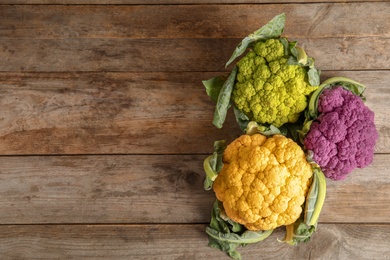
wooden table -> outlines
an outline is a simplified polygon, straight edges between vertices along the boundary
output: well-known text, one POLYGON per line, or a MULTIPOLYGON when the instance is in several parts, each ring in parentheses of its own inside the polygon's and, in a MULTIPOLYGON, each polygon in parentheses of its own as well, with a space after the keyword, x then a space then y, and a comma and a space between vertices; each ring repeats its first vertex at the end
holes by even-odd
POLYGON ((303 1, 224 0, 132 0, 1 0, 0 12, 0 257, 4 259, 229 259, 222 252, 208 247, 205 228, 209 222, 214 193, 203 190, 204 173, 202 166, 203 159, 212 152, 213 141, 220 139, 232 140, 241 133, 230 113, 224 130, 217 129, 211 124, 214 106, 205 93, 201 80, 226 72, 224 65, 240 39, 257 29, 279 13, 286 12, 287 19, 284 35, 299 42, 316 61, 317 67, 322 70, 322 79, 338 75, 350 77, 366 85, 367 105, 375 111, 379 137, 373 164, 363 170, 357 170, 344 181, 328 181, 328 192, 318 231, 309 243, 294 248, 276 240, 284 238, 284 229, 277 229, 265 242, 239 249, 245 259, 390 259, 390 126, 388 105, 390 98, 390 1, 312 1, 308 4, 303 1))

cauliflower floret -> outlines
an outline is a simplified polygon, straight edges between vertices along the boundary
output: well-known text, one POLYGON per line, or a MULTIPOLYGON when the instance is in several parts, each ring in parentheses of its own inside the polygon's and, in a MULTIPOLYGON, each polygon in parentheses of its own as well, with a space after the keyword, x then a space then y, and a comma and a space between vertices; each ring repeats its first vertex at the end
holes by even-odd
POLYGON ((259 56, 264 58, 269 62, 276 60, 277 60, 283 57, 285 53, 283 44, 277 39, 270 39, 264 42, 259 42, 255 45, 253 49, 255 53, 259 56))
POLYGON ((249 117, 249 119, 262 124, 266 123, 275 125, 277 127, 289 122, 293 123, 297 121, 301 112, 307 107, 307 100, 306 96, 313 92, 318 87, 309 85, 306 69, 299 65, 291 65, 287 63, 287 59, 283 45, 279 39, 270 39, 264 42, 260 42, 256 43, 252 50, 237 63, 238 68, 237 79, 232 95, 232 99, 236 107, 249 117))
POLYGON ((324 90, 319 98, 318 105, 318 111, 321 115, 311 125, 310 130, 305 138, 304 142, 307 149, 313 151, 313 159, 322 169, 326 177, 336 180, 342 180, 356 168, 362 168, 370 164, 373 160, 374 148, 378 138, 378 134, 374 122, 374 113, 365 105, 360 97, 347 90, 340 86, 335 86, 324 90))
POLYGON ((233 220, 243 225, 250 230, 270 230, 279 226, 292 224, 298 219, 302 211, 302 207, 309 187, 312 170, 311 166, 306 160, 305 154, 298 144, 282 135, 278 135, 268 138, 260 134, 243 135, 232 142, 226 149, 223 156, 223 167, 213 184, 213 188, 218 199, 223 202, 223 206, 228 217, 233 220))

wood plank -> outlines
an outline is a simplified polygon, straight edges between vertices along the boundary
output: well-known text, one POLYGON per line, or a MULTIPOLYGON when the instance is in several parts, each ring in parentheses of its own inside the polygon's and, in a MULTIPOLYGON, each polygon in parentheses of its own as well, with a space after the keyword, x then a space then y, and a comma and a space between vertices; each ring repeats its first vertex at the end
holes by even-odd
MULTIPOLYGON (((177 6, 144 6, 128 7, 124 10, 120 7, 109 7, 77 6, 2 6, 0 10, 3 16, 0 45, 3 50, 0 57, 4 62, 0 64, 0 71, 166 71, 211 71, 222 70, 233 49, 244 36, 256 29, 270 19, 275 11, 266 13, 264 20, 258 21, 258 13, 264 12, 261 6, 240 6, 242 13, 236 11, 237 5, 209 6, 177 6), (154 13, 155 18, 146 23, 137 23, 136 20, 154 13), (235 22, 225 23, 223 17, 229 17, 230 12, 240 16, 230 20, 235 22)), ((326 4, 298 5, 291 10, 291 5, 266 5, 273 10, 285 11, 293 17, 287 23, 286 36, 292 36, 291 40, 298 40, 311 56, 317 58, 317 66, 324 70, 338 70, 389 69, 389 55, 387 51, 390 23, 381 23, 382 19, 389 19, 389 6, 385 3, 375 3, 364 5, 358 3, 349 5, 345 4, 326 4), (377 13, 377 18, 369 21, 360 18, 363 13, 377 13), (346 17, 336 24, 332 22, 341 17, 346 17), (341 15, 348 11, 353 17, 341 15), (361 62, 357 57, 364 57, 366 62, 361 62), (351 24, 351 20, 359 21, 351 24)))
POLYGON ((322 78, 343 74, 366 84, 368 104, 375 112, 380 136, 373 165, 357 171, 341 182, 328 181, 328 193, 318 231, 310 243, 294 248, 278 242, 284 235, 283 229, 279 229, 263 243, 241 249, 244 259, 277 259, 390 259, 389 241, 390 237, 388 162, 390 158, 390 133, 387 108, 390 56, 387 46, 390 38, 390 19, 390 6, 387 2, 341 3, 302 3, 277 0, 288 4, 276 4, 267 0, 217 0, 231 5, 211 5, 205 0, 64 0, 0 0, 0 97, 0 254, 3 259, 221 259, 224 254, 207 246, 207 237, 204 230, 210 218, 211 205, 214 199, 213 192, 203 190, 203 159, 211 152, 213 140, 224 138, 231 139, 240 134, 230 113, 228 129, 218 130, 211 125, 213 105, 206 95, 200 80, 225 72, 223 65, 240 38, 259 26, 258 14, 267 13, 259 19, 266 22, 278 11, 286 11, 294 20, 288 19, 287 29, 317 61, 317 67, 323 70, 322 78), (242 5, 243 1, 263 5, 242 5), (91 6, 94 4, 112 4, 108 6, 91 6), (138 17, 148 21, 139 24, 138 17))
POLYGON ((150 73, 145 74, 131 73, 38 73, 22 73, 10 74, 6 73, 0 75, 0 106, 3 112, 0 118, 0 154, 85 154, 130 153, 134 154, 153 153, 202 153, 211 151, 214 140, 225 139, 231 140, 240 134, 240 130, 231 116, 227 129, 218 130, 212 124, 214 105, 207 96, 201 81, 213 76, 209 74, 191 73, 150 73))
MULTIPOLYGON (((215 198, 214 193, 203 189, 204 174, 202 163, 207 155, 166 155, 156 156, 135 155, 131 156, 64 156, 0 157, 0 224, 85 223, 206 223, 210 221, 211 208, 215 198)), ((327 196, 320 222, 349 223, 390 223, 388 207, 390 195, 388 169, 389 154, 375 155, 374 163, 365 169, 358 169, 343 182, 328 181, 327 196)))
MULTIPOLYGON (((289 3, 289 4, 296 3, 305 3, 307 0, 296 0, 292 1, 284 0, 211 0, 213 1, 207 0, 2 0, 0 4, 25 4, 54 5, 52 4, 61 5, 67 5, 71 4, 82 5, 111 5, 115 4, 128 5, 160 5, 193 4, 208 4, 212 1, 212 4, 256 4, 289 3)), ((352 2, 350 3, 359 2, 375 2, 379 0, 355 0, 351 1, 331 0, 327 0, 327 2, 340 2, 345 3, 352 2)), ((309 2, 323 2, 323 0, 312 0, 309 2)))
MULTIPOLYGON (((207 96, 201 81, 223 73, 224 72, 206 73, 159 73, 0 73, 0 108, 3 112, 0 117, 0 154, 14 155, 19 154, 186 154, 210 153, 214 140, 226 139, 231 141, 241 133, 231 112, 223 130, 218 130, 211 124, 215 106, 207 96)), ((390 74, 385 71, 329 71, 322 73, 322 79, 338 75, 350 77, 367 85, 367 104, 376 114, 376 121, 380 137, 376 149, 377 153, 390 153, 390 136, 387 106, 389 95, 387 84, 390 80, 390 74)))
POLYGON ((343 3, 272 4, 264 5, 209 5, 144 6, 100 6, 80 5, 82 6, 54 5, 42 6, 18 5, 0 6, 1 25, 0 30, 0 38, 60 39, 75 38, 240 38, 244 37, 272 19, 277 13, 286 12, 287 18, 284 34, 289 37, 312 38, 356 36, 365 37, 379 36, 386 37, 390 36, 390 24, 385 22, 390 20, 390 5, 384 2, 366 3, 343 3), (370 19, 360 19, 369 15, 370 19))
MULTIPOLYGON (((3 61, 0 65, 0 71, 8 72, 29 71, 41 72, 80 71, 132 71, 137 72, 150 71, 218 71, 223 70, 226 62, 241 39, 222 39, 142 39, 115 38, 95 39, 89 38, 47 39, 6 38, 0 40, 0 46, 4 51, 0 53, 0 57, 3 61)), ((390 55, 387 48, 390 37, 358 37, 345 36, 347 37, 305 38, 296 38, 309 55, 316 58, 316 67, 323 70, 365 70, 390 69, 390 55), (364 57, 365 62, 360 61, 357 56, 364 57)))
POLYGON ((204 192, 203 181, 204 174, 201 169, 203 156, 177 156, 170 156, 80 156, 59 157, 55 156, 43 157, 0 157, 0 174, 1 182, 0 197, 2 210, 0 220, 0 224, 47 223, 156 223, 195 222, 204 221, 208 218, 212 203, 211 193, 204 192))
POLYGON ((374 162, 369 166, 363 169, 356 169, 343 181, 333 181, 327 178, 327 194, 325 203, 321 214, 320 221, 329 222, 351 222, 356 223, 363 222, 386 223, 390 221, 388 207, 390 195, 389 191, 390 179, 388 173, 388 154, 383 154, 374 156, 374 162), (367 217, 370 213, 374 216, 367 217), (369 205, 367 203, 369 199, 369 205))
MULTIPOLYGON (((154 225, 148 226, 138 225, 44 225, 0 226, 0 252, 3 258, 10 259, 97 259, 231 259, 220 251, 207 246, 208 238, 204 231, 205 225, 199 224, 195 225, 154 225)), ((388 240, 390 236, 390 225, 344 224, 323 224, 308 243, 293 247, 276 240, 284 237, 284 230, 278 229, 265 240, 259 243, 250 245, 244 248, 238 248, 244 259, 255 259, 261 255, 261 259, 361 259, 388 259, 390 255, 388 240)))

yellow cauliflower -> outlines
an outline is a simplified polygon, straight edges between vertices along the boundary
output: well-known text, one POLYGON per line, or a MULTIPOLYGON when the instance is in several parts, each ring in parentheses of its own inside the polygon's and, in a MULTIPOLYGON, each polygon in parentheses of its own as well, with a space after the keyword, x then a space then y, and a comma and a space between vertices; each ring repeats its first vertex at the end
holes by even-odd
POLYGON ((240 223, 250 230, 269 230, 280 226, 294 223, 300 217, 312 174, 312 167, 307 161, 304 153, 300 146, 290 139, 281 135, 275 135, 268 138, 260 134, 241 136, 228 145, 223 155, 223 167, 213 184, 213 189, 218 200, 222 202, 227 216, 234 221, 240 223))
MULTIPOLYGON (((232 92, 232 99, 236 107, 252 120, 262 124, 267 123, 279 127, 284 124, 289 122, 293 123, 297 121, 301 112, 307 107, 308 102, 306 96, 318 88, 310 84, 306 66, 298 63, 293 65, 288 62, 289 55, 286 55, 285 48, 280 39, 269 39, 264 42, 262 41, 256 43, 252 49, 237 64, 238 69, 235 86, 232 92)), ((297 47, 295 51, 305 52, 297 47)), ((304 57, 305 63, 307 57, 304 57)))

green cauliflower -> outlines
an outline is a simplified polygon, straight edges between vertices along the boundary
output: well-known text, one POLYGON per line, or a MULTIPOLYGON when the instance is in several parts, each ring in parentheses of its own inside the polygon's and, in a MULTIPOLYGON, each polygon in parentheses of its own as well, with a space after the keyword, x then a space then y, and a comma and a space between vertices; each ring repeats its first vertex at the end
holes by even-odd
POLYGON ((300 64, 291 64, 287 61, 290 56, 286 55, 285 48, 280 39, 267 39, 269 40, 257 42, 253 47, 237 64, 238 70, 235 83, 232 94, 232 100, 237 108, 246 115, 249 119, 257 122, 261 124, 270 124, 279 127, 288 122, 293 123, 297 121, 302 111, 306 108, 308 103, 307 96, 318 88, 316 86, 312 86, 309 82, 308 74, 305 67, 300 64))

